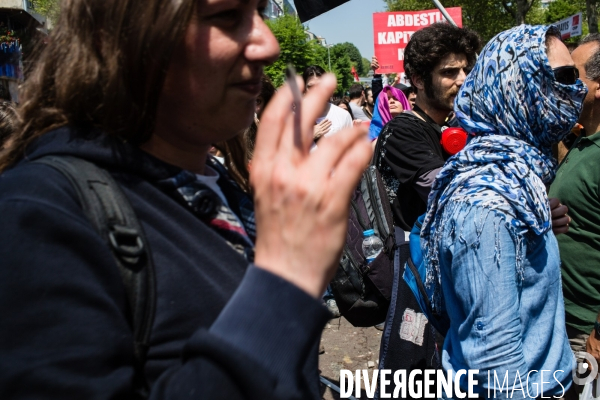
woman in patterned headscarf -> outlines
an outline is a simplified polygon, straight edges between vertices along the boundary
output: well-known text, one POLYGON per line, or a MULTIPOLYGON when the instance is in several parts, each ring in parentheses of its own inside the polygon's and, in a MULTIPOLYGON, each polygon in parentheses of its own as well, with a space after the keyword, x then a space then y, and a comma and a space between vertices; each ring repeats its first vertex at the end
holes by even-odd
POLYGON ((478 392, 483 393, 501 383, 487 377, 497 375, 501 381, 507 373, 517 392, 534 397, 540 395, 534 389, 545 379, 543 396, 559 395, 570 385, 573 358, 566 336, 557 242, 552 232, 550 207, 545 188, 553 179, 556 167, 551 151, 552 144, 559 142, 577 121, 586 89, 578 77, 572 60, 555 27, 521 25, 498 35, 487 44, 456 98, 455 109, 457 119, 470 136, 467 146, 447 162, 433 185, 421 234, 425 262, 428 267, 427 284, 434 286, 433 304, 449 314, 451 325, 445 340, 442 361, 445 370, 480 369, 478 392), (555 378, 539 375, 541 370, 552 370, 555 378))

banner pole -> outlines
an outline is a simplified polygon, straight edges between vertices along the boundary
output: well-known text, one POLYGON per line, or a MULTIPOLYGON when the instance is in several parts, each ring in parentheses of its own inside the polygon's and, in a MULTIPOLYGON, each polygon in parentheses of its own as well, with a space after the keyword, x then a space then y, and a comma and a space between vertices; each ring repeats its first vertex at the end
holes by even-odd
POLYGON ((440 2, 439 0, 432 0, 435 5, 439 10, 448 22, 452 25, 456 27, 457 27, 457 25, 450 15, 449 15, 447 11, 444 7, 440 2))

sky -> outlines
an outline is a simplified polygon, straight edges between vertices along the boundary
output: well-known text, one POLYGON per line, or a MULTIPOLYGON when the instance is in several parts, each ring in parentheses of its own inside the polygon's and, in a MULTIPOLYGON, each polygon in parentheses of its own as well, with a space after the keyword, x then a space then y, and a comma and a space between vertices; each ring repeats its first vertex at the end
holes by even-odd
POLYGON ((359 50, 362 56, 370 60, 374 53, 373 38, 373 30, 372 13, 385 11, 385 4, 383 0, 351 0, 346 3, 333 9, 326 13, 306 22, 311 32, 318 36, 326 38, 327 44, 334 44, 346 42, 353 43, 359 50))

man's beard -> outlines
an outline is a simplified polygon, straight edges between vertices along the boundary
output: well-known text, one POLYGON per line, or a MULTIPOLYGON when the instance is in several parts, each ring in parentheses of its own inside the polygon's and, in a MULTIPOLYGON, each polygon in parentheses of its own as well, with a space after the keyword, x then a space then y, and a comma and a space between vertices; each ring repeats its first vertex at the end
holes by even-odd
POLYGON ((450 112, 453 111, 454 105, 454 99, 455 99, 459 89, 454 87, 453 87, 447 92, 443 92, 439 86, 432 86, 432 92, 433 96, 429 98, 431 105, 436 109, 450 112))

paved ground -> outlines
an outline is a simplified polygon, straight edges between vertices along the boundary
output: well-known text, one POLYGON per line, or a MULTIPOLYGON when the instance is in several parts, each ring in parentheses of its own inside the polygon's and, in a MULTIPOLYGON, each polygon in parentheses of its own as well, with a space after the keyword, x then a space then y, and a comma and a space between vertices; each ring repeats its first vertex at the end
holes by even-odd
MULTIPOLYGON (((326 326, 323 332, 321 343, 324 348, 325 352, 319 356, 319 367, 321 375, 339 387, 340 369, 348 369, 354 371, 358 369, 376 368, 378 363, 379 350, 382 332, 373 327, 367 328, 355 328, 344 317, 331 320, 326 326)), ((321 384, 321 389, 323 400, 336 400, 340 398, 338 393, 321 384)))

